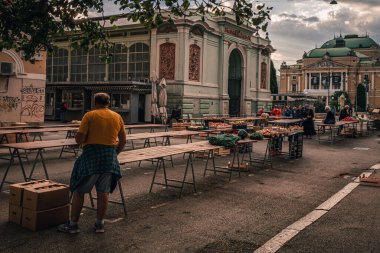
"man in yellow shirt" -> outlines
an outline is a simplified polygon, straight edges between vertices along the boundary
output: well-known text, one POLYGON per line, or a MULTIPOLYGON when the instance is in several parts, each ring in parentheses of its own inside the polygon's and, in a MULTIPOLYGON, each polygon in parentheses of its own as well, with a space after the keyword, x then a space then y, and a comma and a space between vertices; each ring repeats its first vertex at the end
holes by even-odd
POLYGON ((117 158, 117 156, 123 149, 126 143, 126 134, 123 120, 119 114, 108 109, 110 98, 108 94, 104 93, 97 93, 95 96, 95 109, 85 114, 83 118, 77 134, 75 138, 77 143, 83 146, 83 152, 75 162, 70 181, 70 188, 73 193, 72 207, 71 212, 71 219, 67 223, 63 224, 58 227, 59 231, 73 234, 80 232, 78 222, 83 205, 84 198, 84 194, 91 192, 94 185, 97 192, 97 219, 95 225, 95 232, 100 233, 104 232, 104 218, 108 204, 109 193, 112 193, 121 177, 120 168, 117 158))

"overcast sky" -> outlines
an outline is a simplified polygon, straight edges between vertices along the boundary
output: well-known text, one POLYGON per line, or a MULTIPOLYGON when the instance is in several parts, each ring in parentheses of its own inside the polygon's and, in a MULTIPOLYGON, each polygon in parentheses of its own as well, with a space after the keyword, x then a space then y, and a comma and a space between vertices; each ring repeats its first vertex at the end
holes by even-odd
MULTIPOLYGON (((274 8, 272 12, 269 28, 269 36, 276 51, 272 56, 276 69, 278 69, 282 61, 286 61, 289 65, 295 63, 297 59, 301 59, 304 52, 308 52, 316 46, 320 46, 325 42, 335 36, 351 34, 365 35, 367 32, 376 42, 380 44, 380 0, 337 0, 338 4, 333 6, 329 4, 331 0, 264 0, 256 1, 253 2, 265 3, 274 8)), ((105 5, 106 14, 116 13, 117 9, 113 2, 109 0, 105 1, 105 5)), ((262 31, 261 36, 266 36, 262 31)))
POLYGON ((272 56, 277 70, 283 60, 292 65, 298 59, 302 58, 303 53, 309 51, 317 46, 321 46, 325 42, 333 38, 335 33, 338 37, 341 32, 342 35, 351 34, 365 35, 366 33, 378 43, 380 44, 380 0, 337 0, 338 5, 330 5, 330 0, 263 0, 268 5, 274 7, 269 28, 269 36, 273 45, 277 50, 272 56))

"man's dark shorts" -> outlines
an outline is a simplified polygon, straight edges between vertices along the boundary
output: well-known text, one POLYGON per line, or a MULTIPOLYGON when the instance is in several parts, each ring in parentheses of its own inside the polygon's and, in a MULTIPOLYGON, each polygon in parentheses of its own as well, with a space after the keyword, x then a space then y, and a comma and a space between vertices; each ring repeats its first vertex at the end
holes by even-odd
POLYGON ((111 191, 112 177, 113 177, 112 173, 105 173, 103 174, 96 174, 89 176, 82 180, 78 187, 76 188, 75 192, 82 193, 90 193, 95 184, 96 191, 99 192, 109 193, 111 191))

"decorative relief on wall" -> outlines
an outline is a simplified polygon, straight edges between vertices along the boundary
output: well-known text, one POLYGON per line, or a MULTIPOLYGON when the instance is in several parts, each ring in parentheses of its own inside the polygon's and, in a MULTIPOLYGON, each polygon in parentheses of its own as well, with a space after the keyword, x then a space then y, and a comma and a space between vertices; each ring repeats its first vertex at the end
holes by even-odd
POLYGON ((224 30, 225 33, 229 34, 242 39, 250 41, 251 36, 248 34, 238 30, 231 28, 227 28, 227 26, 224 30))
POLYGON ((200 47, 194 44, 190 45, 189 64, 189 80, 196 81, 200 81, 200 47))
POLYGON ((45 88, 39 87, 35 87, 31 84, 28 86, 24 87, 20 90, 21 94, 21 116, 26 120, 28 120, 24 118, 29 118, 30 120, 43 118, 44 117, 45 105, 45 88))
POLYGON ((175 44, 173 43, 165 43, 160 45, 159 72, 159 74, 160 78, 164 78, 168 80, 174 80, 175 78, 175 44))
POLYGON ((11 112, 17 108, 21 101, 19 97, 7 96, 0 96, 0 111, 3 112, 11 112))
POLYGON ((262 62, 261 65, 261 75, 260 88, 262 89, 266 89, 267 87, 267 64, 264 62, 262 62))

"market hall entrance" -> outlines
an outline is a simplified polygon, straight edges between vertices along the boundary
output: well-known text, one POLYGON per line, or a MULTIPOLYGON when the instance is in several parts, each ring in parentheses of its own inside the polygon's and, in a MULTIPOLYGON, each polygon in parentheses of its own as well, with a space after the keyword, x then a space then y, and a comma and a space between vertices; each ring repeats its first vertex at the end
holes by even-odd
POLYGON ((241 56, 238 50, 234 49, 231 53, 229 59, 228 82, 228 92, 230 100, 229 101, 229 115, 232 116, 240 116, 240 111, 241 91, 242 69, 242 61, 241 56))

